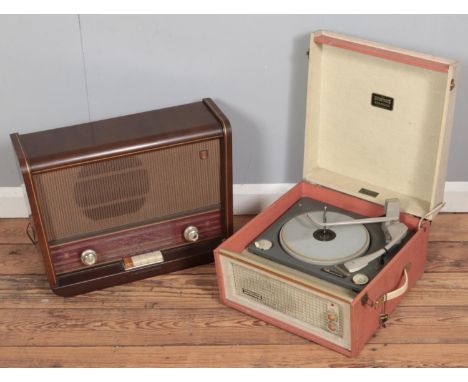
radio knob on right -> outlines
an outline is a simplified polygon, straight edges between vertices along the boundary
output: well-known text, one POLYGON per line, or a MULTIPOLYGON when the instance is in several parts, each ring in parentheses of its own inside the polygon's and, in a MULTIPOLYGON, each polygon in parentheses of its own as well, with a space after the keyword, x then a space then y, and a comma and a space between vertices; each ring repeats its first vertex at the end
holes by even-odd
POLYGON ((194 242, 198 240, 199 238, 199 232, 197 227, 193 226, 188 226, 184 231, 183 235, 186 241, 190 242, 194 242))

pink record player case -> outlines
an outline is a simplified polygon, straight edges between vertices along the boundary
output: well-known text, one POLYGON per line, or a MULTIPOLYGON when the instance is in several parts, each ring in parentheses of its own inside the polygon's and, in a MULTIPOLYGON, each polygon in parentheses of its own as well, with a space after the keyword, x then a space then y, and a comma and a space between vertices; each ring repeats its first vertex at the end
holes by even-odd
POLYGON ((303 180, 220 245, 215 251, 215 261, 221 301, 229 306, 348 356, 356 356, 370 338, 385 322, 407 291, 411 289, 424 272, 431 221, 442 206, 458 69, 457 62, 324 31, 311 33, 310 44, 303 180), (317 266, 317 273, 306 272, 307 266, 288 265, 289 255, 285 253, 285 262, 257 254, 290 242, 281 241, 284 229, 273 230, 292 212, 305 199, 363 218, 382 217, 387 201, 397 200, 400 206, 399 221, 407 227, 408 233, 389 259, 374 262, 379 269, 367 280, 367 276, 348 268, 345 275, 329 275, 327 266, 317 266), (359 288, 346 288, 344 277, 349 277, 360 284, 359 288), (267 233, 274 239, 258 242, 267 233), (261 250, 251 251, 253 243, 261 250))

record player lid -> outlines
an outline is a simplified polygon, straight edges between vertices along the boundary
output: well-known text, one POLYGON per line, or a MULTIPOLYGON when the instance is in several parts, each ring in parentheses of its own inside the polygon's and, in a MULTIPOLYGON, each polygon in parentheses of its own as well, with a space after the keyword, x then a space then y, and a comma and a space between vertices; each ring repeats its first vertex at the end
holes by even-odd
POLYGON ((310 49, 304 160, 304 179, 371 201, 381 204, 388 198, 399 198, 403 211, 422 217, 439 204, 443 198, 458 67, 455 61, 439 58, 324 31, 311 33, 310 49))

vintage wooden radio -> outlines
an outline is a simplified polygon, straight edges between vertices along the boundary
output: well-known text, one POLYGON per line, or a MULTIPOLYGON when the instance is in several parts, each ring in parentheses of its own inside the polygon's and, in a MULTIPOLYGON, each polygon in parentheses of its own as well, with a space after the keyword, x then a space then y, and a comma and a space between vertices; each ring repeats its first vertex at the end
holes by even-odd
POLYGON ((423 274, 431 219, 442 206, 448 151, 454 104, 457 69, 455 62, 327 32, 319 32, 311 34, 303 180, 218 247, 215 251, 215 263, 222 301, 227 305, 349 356, 355 356, 379 327, 383 325, 405 292, 410 289, 423 274))
POLYGON ((32 213, 33 227, 29 227, 29 235, 37 242, 42 253, 49 282, 53 291, 60 295, 69 296, 205 263, 212 261, 212 251, 221 241, 232 233, 232 190, 231 133, 229 121, 210 98, 200 102, 40 132, 11 136, 24 180, 32 213))

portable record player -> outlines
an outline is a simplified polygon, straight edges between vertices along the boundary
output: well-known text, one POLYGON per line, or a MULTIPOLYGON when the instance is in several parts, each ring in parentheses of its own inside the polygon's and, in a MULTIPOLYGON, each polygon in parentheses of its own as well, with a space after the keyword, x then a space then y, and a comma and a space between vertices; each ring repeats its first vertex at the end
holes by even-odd
POLYGON ((423 274, 431 221, 442 205, 458 68, 456 62, 319 30, 311 35, 310 49, 303 180, 219 246, 215 251, 216 270, 222 303, 349 356, 355 356, 379 327, 383 326, 401 298, 423 274))

